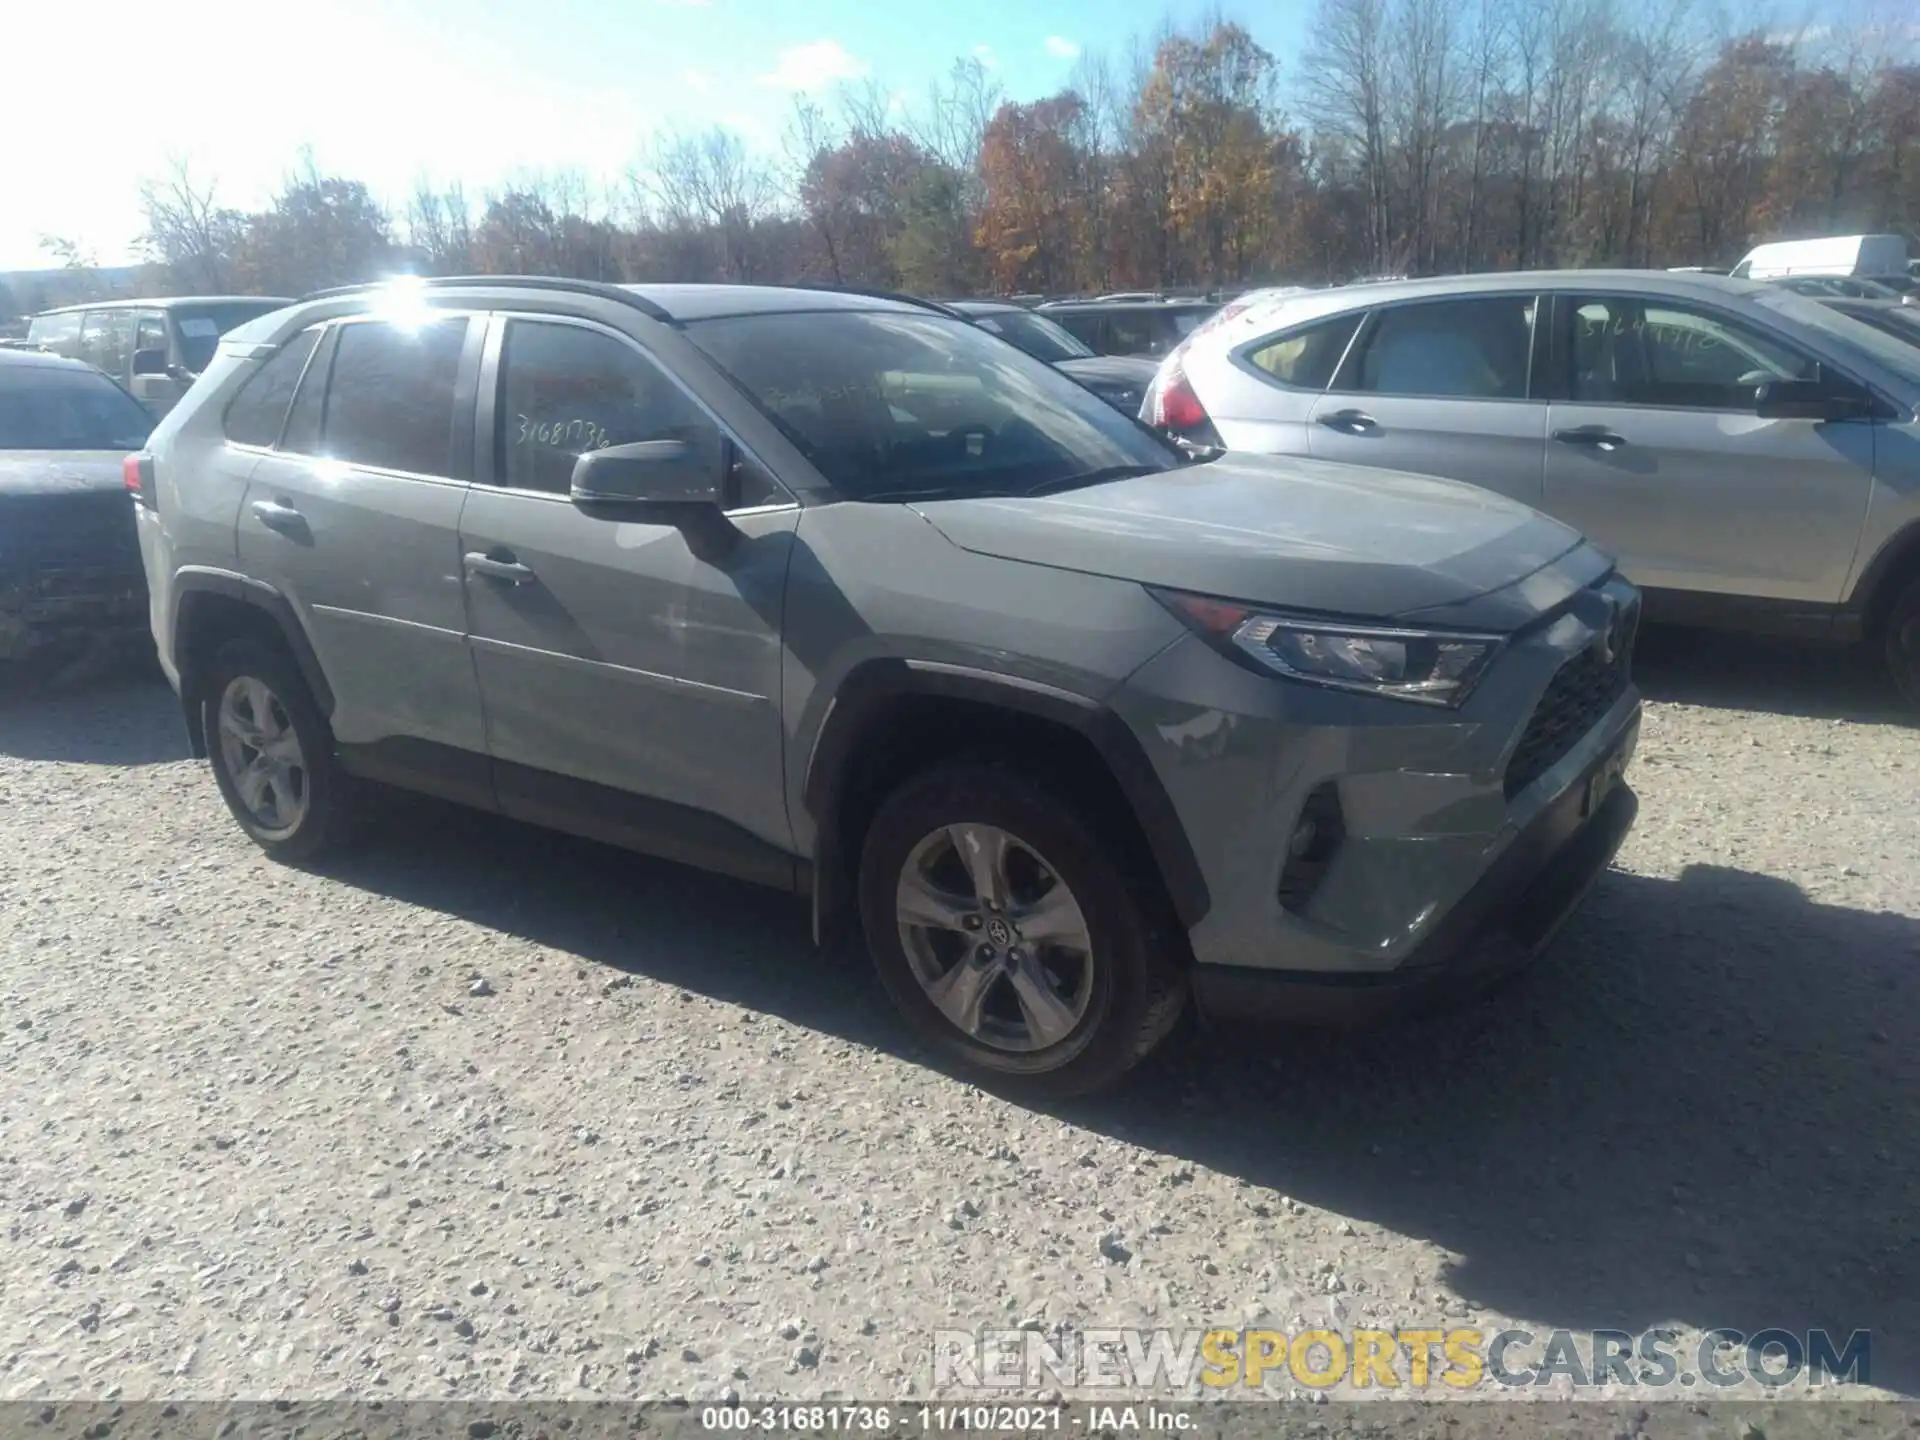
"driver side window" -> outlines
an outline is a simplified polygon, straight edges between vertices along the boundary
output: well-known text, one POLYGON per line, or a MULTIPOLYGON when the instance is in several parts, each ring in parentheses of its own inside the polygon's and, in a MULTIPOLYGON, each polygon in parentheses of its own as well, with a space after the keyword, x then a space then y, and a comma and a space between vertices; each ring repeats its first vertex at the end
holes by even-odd
POLYGON ((1753 413, 1756 387, 1769 380, 1821 380, 1820 362, 1787 344, 1714 312, 1674 303, 1609 298, 1572 301, 1570 398, 1580 403, 1637 405, 1753 413))

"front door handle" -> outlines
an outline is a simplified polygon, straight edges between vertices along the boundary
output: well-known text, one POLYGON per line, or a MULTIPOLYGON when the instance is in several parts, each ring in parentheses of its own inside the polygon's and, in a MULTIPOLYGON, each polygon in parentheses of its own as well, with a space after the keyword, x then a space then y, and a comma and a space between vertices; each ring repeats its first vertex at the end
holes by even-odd
POLYGON ((1379 428, 1374 418, 1361 410, 1349 408, 1316 417, 1318 422, 1324 426, 1350 434, 1366 434, 1379 428))
POLYGON ((516 585, 530 582, 536 578, 532 569, 514 559, 510 551, 498 551, 494 553, 470 552, 464 555, 464 566, 468 573, 504 581, 516 585))
POLYGON ((1627 444, 1624 438, 1603 425, 1595 424, 1553 431, 1552 439, 1566 444, 1590 447, 1605 452, 1610 452, 1627 444))
POLYGON ((275 501, 259 500, 250 504, 250 512, 263 526, 284 535, 302 535, 306 533, 306 522, 298 510, 288 505, 275 501))

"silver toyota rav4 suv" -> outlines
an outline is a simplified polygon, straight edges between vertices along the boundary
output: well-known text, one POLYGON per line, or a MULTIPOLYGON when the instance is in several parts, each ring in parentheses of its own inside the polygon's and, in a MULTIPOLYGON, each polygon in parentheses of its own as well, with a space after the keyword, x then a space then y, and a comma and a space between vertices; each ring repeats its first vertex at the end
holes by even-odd
POLYGON ((1349 466, 1188 452, 1001 340, 934 307, 836 291, 489 278, 394 285, 318 295, 228 335, 208 372, 128 465, 160 653, 193 737, 239 825, 270 854, 305 861, 344 836, 359 786, 390 783, 810 895, 818 936, 856 919, 889 991, 920 1035, 973 1072, 1045 1095, 1112 1082, 1167 1034, 1190 994, 1212 1016, 1334 1017, 1480 982, 1538 951, 1616 852, 1637 807, 1621 777, 1636 740, 1640 700, 1628 674, 1639 598, 1578 533, 1521 505, 1460 484, 1349 466))

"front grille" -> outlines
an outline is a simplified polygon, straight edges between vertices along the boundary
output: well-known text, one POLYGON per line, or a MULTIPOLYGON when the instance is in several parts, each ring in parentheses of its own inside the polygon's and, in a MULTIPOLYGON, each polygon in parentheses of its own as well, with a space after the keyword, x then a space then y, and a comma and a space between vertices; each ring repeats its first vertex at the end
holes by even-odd
POLYGON ((1524 790, 1570 751, 1625 691, 1630 681, 1631 655, 1638 622, 1638 600, 1619 613, 1608 635, 1599 638, 1583 652, 1564 663, 1551 680, 1509 761, 1504 782, 1505 795, 1510 798, 1524 790))

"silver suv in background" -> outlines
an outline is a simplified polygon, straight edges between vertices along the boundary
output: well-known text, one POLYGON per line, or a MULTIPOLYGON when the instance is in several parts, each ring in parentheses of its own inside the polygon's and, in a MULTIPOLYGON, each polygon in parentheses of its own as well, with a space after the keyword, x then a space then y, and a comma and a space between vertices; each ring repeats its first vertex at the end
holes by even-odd
POLYGON ((31 317, 27 339, 41 349, 96 366, 128 390, 157 418, 171 409, 211 359, 223 333, 291 302, 275 297, 196 296, 93 302, 58 308, 31 317))
POLYGON ((154 634, 194 743, 241 828, 269 853, 301 862, 345 838, 356 786, 388 782, 809 895, 818 935, 854 918, 898 1007, 929 1044, 975 1073, 1042 1093, 1080 1092, 1113 1081, 1166 1034, 1190 994, 1216 1015, 1351 1013, 1473 983, 1537 952, 1607 864, 1635 815, 1622 774, 1635 745, 1640 703, 1629 674, 1638 598, 1605 556, 1564 525, 1465 485, 1305 460, 1194 457, 946 308, 841 291, 488 278, 322 295, 236 331, 131 467, 154 634))
POLYGON ((1645 590, 1649 619, 1876 643, 1909 701, 1920 702, 1920 352, 1825 305, 1777 287, 1701 274, 1586 271, 1492 274, 1367 285, 1281 297, 1222 318, 1162 364, 1142 416, 1187 437, 1241 450, 1387 467, 1465 480, 1562 518, 1617 556, 1623 573, 1645 590))

